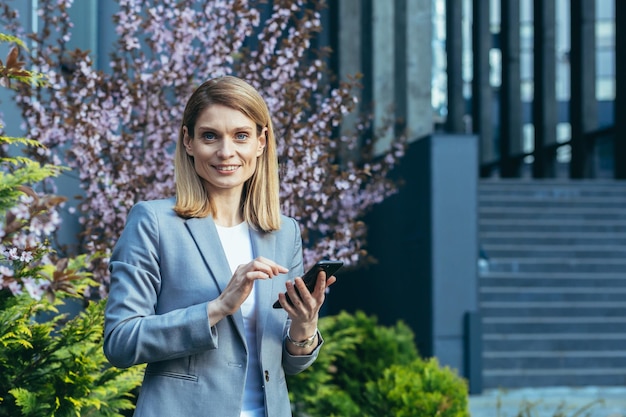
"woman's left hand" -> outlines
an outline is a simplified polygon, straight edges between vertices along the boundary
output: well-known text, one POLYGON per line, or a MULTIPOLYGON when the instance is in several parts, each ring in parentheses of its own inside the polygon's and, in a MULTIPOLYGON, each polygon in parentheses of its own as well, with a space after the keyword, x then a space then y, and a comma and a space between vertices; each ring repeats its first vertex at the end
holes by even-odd
MULTIPOLYGON (((292 340, 299 341, 306 340, 316 333, 319 316, 319 312, 325 300, 326 289, 332 285, 337 279, 333 276, 327 278, 325 271, 320 271, 313 292, 310 293, 301 277, 297 277, 293 282, 290 281, 286 283, 287 293, 292 303, 287 302, 285 294, 279 294, 279 299, 282 306, 285 310, 292 321, 289 333, 292 340)), ((288 349, 290 353, 298 355, 309 354, 317 347, 317 343, 305 348, 298 347, 291 343, 287 342, 288 349)))

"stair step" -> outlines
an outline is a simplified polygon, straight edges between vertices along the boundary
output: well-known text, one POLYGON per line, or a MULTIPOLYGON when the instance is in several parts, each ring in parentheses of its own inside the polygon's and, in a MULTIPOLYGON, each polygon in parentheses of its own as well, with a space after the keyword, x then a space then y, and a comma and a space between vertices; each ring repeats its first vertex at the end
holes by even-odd
POLYGON ((480 181, 478 189, 478 222, 481 253, 486 257, 479 265, 479 306, 482 317, 483 349, 483 388, 570 385, 626 385, 626 181, 497 179, 480 181))
POLYGON ((570 258, 610 258, 621 257, 626 258, 626 246, 614 245, 591 245, 587 244, 581 245, 552 245, 538 244, 534 245, 511 243, 499 244, 484 243, 481 248, 488 258, 510 258, 514 257, 523 258, 536 258, 547 257, 570 258))
POLYGON ((588 350, 571 351, 555 350, 548 351, 508 351, 504 352, 496 351, 487 351, 483 352, 483 358, 491 359, 510 358, 626 358, 626 350, 610 350, 606 351, 588 350))
POLYGON ((524 369, 494 369, 485 371, 485 376, 505 375, 510 376, 526 376, 531 375, 535 376, 548 375, 556 376, 557 375, 563 376, 570 375, 574 376, 587 375, 621 375, 626 381, 626 367, 618 368, 608 366, 610 367, 590 369, 585 368, 563 369, 558 368, 524 369))
POLYGON ((626 278, 617 278, 613 279, 609 278, 597 279, 590 281, 585 279, 553 278, 544 278, 540 277, 532 278, 504 278, 498 277, 494 278, 480 277, 481 286, 492 287, 502 287, 519 288, 526 290, 533 288, 553 287, 566 289, 572 287, 591 287, 600 289, 613 287, 626 288, 626 278))
POLYGON ((539 278, 542 279, 549 279, 564 280, 568 279, 575 280, 589 280, 590 283, 601 280, 613 280, 617 282, 626 281, 626 275, 622 273, 606 272, 597 273, 579 272, 569 272, 565 273, 561 272, 530 272, 526 271, 522 272, 498 271, 486 271, 480 275, 486 279, 500 279, 504 280, 513 279, 526 279, 530 280, 539 278))
POLYGON ((607 272, 622 273, 626 274, 626 258, 588 258, 582 259, 572 258, 568 259, 558 258, 547 258, 490 258, 488 266, 490 272, 585 272, 593 273, 598 272, 607 272))
POLYGON ((589 287, 561 288, 563 287, 533 287, 529 288, 519 287, 483 287, 479 289, 482 294, 495 293, 500 295, 509 294, 520 294, 518 293, 530 294, 534 293, 543 295, 550 294, 626 294, 626 287, 607 287, 605 288, 589 287))
POLYGON ((573 227, 577 227, 590 225, 595 226, 626 226, 626 220, 589 219, 549 219, 535 218, 521 219, 517 218, 505 219, 488 219, 482 218, 479 222, 480 225, 520 225, 524 226, 531 225, 544 225, 548 226, 553 225, 560 225, 573 227))
POLYGON ((534 333, 530 334, 485 334, 483 338, 483 353, 495 353, 500 352, 504 355, 508 352, 514 352, 522 349, 527 352, 537 351, 542 352, 546 351, 555 352, 568 351, 572 352, 577 351, 623 351, 626 346, 626 334, 606 333, 594 333, 592 338, 588 333, 562 333, 558 334, 550 333, 534 333))
POLYGON ((504 207, 492 206, 480 206, 478 212, 481 220, 486 219, 557 219, 555 220, 566 219, 599 220, 626 220, 626 210, 622 207, 580 207, 573 205, 554 207, 546 207, 539 210, 532 208, 521 206, 509 206, 504 207))
POLYGON ((550 244, 559 245, 592 245, 596 244, 613 245, 626 245, 626 233, 604 233, 592 232, 556 231, 549 232, 537 231, 518 231, 514 232, 506 231, 492 231, 486 232, 480 231, 479 236, 481 244, 510 244, 514 242, 527 245, 538 244, 546 245, 550 244))
POLYGON ((527 288, 516 286, 509 287, 481 287, 479 291, 479 298, 481 303, 488 302, 548 302, 621 302, 626 304, 626 287, 577 287, 573 288, 553 287, 539 287, 527 288))
POLYGON ((485 389, 505 387, 510 388, 537 387, 572 386, 622 386, 626 385, 626 367, 622 368, 609 368, 585 369, 553 369, 521 370, 485 370, 483 373, 483 386, 485 389))
POLYGON ((531 318, 536 317, 540 317, 544 318, 565 316, 574 318, 579 317, 626 317, 626 300, 619 301, 509 301, 484 301, 479 303, 481 308, 482 314, 485 321, 492 317, 507 317, 512 318, 527 317, 531 318))
MULTIPOLYGON (((522 343, 532 341, 547 341, 551 342, 561 340, 570 342, 573 341, 589 341, 589 334, 581 332, 573 332, 569 333, 565 332, 556 334, 552 333, 545 333, 536 332, 532 333, 507 334, 497 333, 484 333, 484 339, 488 341, 512 341, 516 343, 522 343)), ((594 334, 594 342, 596 347, 604 347, 608 341, 614 340, 619 342, 622 347, 626 347, 626 333, 616 333, 612 332, 602 333, 598 332, 594 334)))
POLYGON ((613 234, 626 234, 626 222, 605 222, 601 224, 598 222, 585 224, 579 221, 576 225, 572 222, 558 221, 528 221, 524 222, 500 221, 489 221, 485 220, 479 225, 480 235, 491 232, 504 232, 514 234, 521 232, 527 233, 532 231, 544 233, 564 232, 582 234, 591 233, 606 234, 610 237, 613 234))
POLYGON ((579 195, 555 196, 530 193, 528 195, 522 194, 508 194, 504 195, 496 194, 486 194, 481 192, 478 196, 478 201, 480 205, 486 207, 502 205, 514 205, 528 207, 539 207, 546 206, 557 207, 570 205, 574 204, 578 207, 592 207, 595 205, 602 207, 612 207, 616 208, 623 207, 626 202, 626 193, 618 195, 593 195, 581 196, 579 195))
POLYGON ((558 190, 563 189, 567 190, 574 189, 579 189, 585 192, 620 189, 626 186, 626 180, 604 179, 562 179, 558 178, 548 179, 536 179, 516 178, 512 179, 504 178, 480 180, 479 185, 480 189, 492 189, 500 192, 504 192, 513 189, 517 190, 532 189, 537 189, 558 190))
POLYGON ((585 196, 578 195, 556 196, 531 193, 527 195, 521 194, 510 194, 504 195, 479 193, 478 198, 479 203, 485 207, 494 205, 515 203, 515 205, 530 207, 548 205, 554 207, 575 204, 579 207, 589 207, 595 204, 603 207, 607 207, 607 202, 609 207, 620 207, 616 204, 626 202, 626 194, 589 195, 585 196))
POLYGON ((595 196, 626 196, 626 181, 618 181, 602 183, 585 183, 579 182, 555 183, 535 181, 531 183, 520 183, 515 181, 497 184, 486 181, 481 181, 478 186, 479 197, 495 195, 496 196, 522 196, 526 198, 565 198, 595 196))
POLYGON ((537 374, 533 373, 523 374, 492 373, 490 369, 483 372, 483 388, 487 389, 506 388, 548 387, 568 386, 572 387, 593 386, 622 386, 626 385, 626 369, 620 369, 612 368, 603 373, 601 369, 591 373, 583 370, 574 370, 570 373, 561 373, 547 369, 545 373, 537 374))
POLYGON ((590 354, 590 356, 568 356, 564 354, 559 356, 541 357, 527 356, 519 357, 515 356, 497 357, 483 356, 483 365, 490 370, 496 369, 505 370, 537 370, 549 368, 562 370, 569 369, 587 370, 612 368, 610 367, 626 368, 626 352, 622 351, 620 356, 605 356, 590 354))
POLYGON ((571 316, 553 317, 546 317, 542 316, 534 317, 489 317, 483 314, 483 334, 501 333, 509 335, 519 333, 523 334, 542 333, 588 333, 590 338, 594 338, 594 333, 608 333, 612 332, 621 333, 626 333, 626 318, 622 316, 610 317, 603 316, 589 317, 575 317, 571 316))

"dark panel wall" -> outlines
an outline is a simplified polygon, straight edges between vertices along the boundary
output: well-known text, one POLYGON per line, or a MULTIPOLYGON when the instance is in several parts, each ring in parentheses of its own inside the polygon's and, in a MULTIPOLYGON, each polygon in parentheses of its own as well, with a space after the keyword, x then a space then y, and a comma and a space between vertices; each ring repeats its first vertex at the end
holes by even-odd
POLYGON ((390 198, 375 208, 365 219, 369 229, 369 250, 379 263, 338 275, 339 281, 332 289, 328 299, 329 313, 360 310, 376 315, 382 324, 392 324, 402 319, 415 331, 418 348, 423 356, 436 356, 442 364, 448 365, 464 373, 464 315, 477 309, 477 197, 478 149, 476 136, 462 135, 433 135, 412 144, 397 174, 405 183, 400 193, 390 198))

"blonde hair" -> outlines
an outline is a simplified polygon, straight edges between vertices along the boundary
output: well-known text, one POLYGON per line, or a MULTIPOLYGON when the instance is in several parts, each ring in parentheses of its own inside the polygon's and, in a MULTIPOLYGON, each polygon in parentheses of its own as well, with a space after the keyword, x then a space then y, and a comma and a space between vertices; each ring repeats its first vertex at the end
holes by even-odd
POLYGON ((215 214, 213 203, 194 167, 193 157, 187 154, 184 144, 184 127, 186 127, 189 135, 193 135, 198 116, 209 106, 219 104, 239 111, 256 123, 258 135, 266 128, 266 143, 263 154, 258 157, 256 170, 252 176, 244 185, 241 204, 245 221, 255 229, 268 232, 280 229, 279 179, 278 174, 278 162, 274 130, 267 105, 258 92, 248 83, 236 77, 225 76, 204 82, 193 93, 186 104, 177 142, 175 156, 176 200, 174 211, 183 218, 204 217, 215 214))

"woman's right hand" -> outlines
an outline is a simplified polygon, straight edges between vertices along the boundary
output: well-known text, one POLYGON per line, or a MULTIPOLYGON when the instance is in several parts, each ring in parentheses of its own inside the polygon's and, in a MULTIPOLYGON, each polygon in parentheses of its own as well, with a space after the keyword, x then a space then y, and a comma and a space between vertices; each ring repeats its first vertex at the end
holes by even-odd
POLYGON ((247 264, 239 266, 236 270, 227 286, 217 299, 210 301, 207 308, 211 325, 215 325, 221 319, 236 312, 251 293, 253 286, 255 280, 261 279, 265 280, 270 279, 280 274, 288 273, 288 269, 280 265, 269 259, 262 257, 258 257, 247 264))

